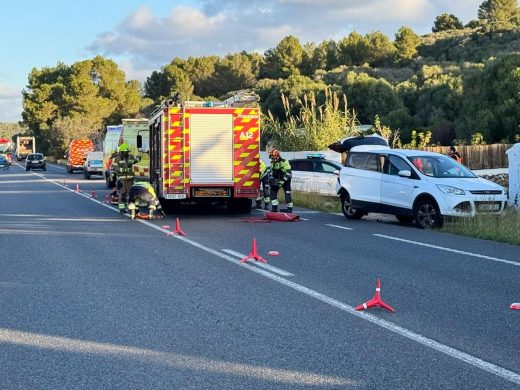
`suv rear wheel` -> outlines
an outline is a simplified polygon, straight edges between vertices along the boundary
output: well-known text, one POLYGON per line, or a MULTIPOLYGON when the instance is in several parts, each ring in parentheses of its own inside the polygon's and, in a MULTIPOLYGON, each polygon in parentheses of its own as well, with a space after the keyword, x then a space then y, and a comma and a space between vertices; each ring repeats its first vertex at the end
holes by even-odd
POLYGON ((342 197, 341 196, 342 207, 342 211, 344 215, 347 219, 358 219, 362 218, 365 214, 362 210, 356 209, 352 207, 350 195, 348 193, 344 193, 342 197))
POLYGON ((419 201, 416 205, 414 209, 414 217, 415 221, 419 228, 423 229, 428 228, 439 228, 443 226, 444 220, 443 216, 440 213, 439 209, 437 205, 433 200, 428 199, 424 199, 419 201))

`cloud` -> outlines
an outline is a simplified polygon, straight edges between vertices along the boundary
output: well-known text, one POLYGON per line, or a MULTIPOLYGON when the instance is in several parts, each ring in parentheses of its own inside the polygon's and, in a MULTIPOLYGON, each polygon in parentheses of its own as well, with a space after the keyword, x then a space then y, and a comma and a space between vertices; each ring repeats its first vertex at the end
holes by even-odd
POLYGON ((22 104, 22 97, 20 91, 10 86, 4 84, 0 84, 0 122, 17 122, 21 120, 22 104))

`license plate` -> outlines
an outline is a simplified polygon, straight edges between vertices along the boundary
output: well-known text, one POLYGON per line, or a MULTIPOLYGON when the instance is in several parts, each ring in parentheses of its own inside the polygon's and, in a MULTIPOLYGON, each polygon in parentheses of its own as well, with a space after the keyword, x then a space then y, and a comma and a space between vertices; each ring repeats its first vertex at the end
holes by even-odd
POLYGON ((165 194, 164 197, 166 199, 186 199, 186 194, 165 194))
POLYGON ((480 204, 477 208, 481 211, 498 211, 500 208, 500 204, 480 204))

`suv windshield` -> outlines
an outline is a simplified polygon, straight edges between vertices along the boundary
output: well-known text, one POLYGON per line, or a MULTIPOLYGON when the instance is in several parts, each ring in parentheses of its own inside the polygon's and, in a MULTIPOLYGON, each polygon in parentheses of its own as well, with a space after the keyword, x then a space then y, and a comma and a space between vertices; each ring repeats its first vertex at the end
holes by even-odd
POLYGON ((446 156, 427 156, 421 155, 419 156, 413 156, 407 157, 414 166, 425 175, 432 177, 443 178, 459 178, 463 177, 468 178, 478 177, 468 169, 451 158, 446 156))
POLYGON ((41 154, 32 154, 27 157, 28 160, 39 160, 43 159, 43 155, 41 154))

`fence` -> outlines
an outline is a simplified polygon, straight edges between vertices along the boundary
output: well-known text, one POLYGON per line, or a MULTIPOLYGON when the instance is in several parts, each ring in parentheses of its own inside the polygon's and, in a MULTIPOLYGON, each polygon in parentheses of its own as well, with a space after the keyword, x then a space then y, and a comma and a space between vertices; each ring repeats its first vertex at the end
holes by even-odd
MULTIPOLYGON (((508 160, 506 151, 514 145, 511 144, 494 144, 490 145, 468 145, 456 146, 457 150, 462 155, 462 163, 473 170, 489 169, 504 168, 508 168, 508 160)), ((447 155, 449 152, 449 146, 440 146, 438 147, 426 147, 425 150, 447 155)))

